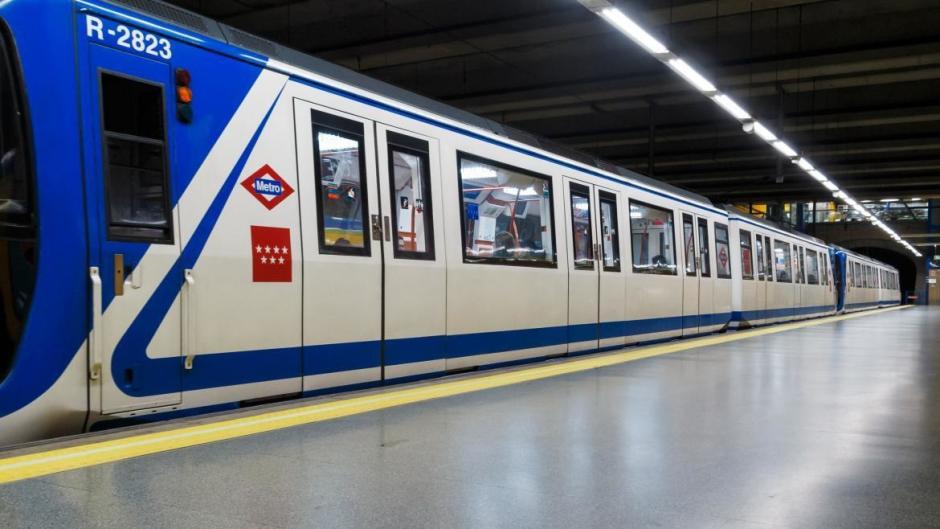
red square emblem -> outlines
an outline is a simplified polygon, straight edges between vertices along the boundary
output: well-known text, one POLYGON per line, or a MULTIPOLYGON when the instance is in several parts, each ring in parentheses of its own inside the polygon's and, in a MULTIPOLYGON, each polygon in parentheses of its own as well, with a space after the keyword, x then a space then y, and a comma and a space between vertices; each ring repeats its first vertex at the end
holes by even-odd
POLYGON ((292 282, 292 257, 290 237, 290 228, 251 226, 251 243, 253 278, 253 282, 292 282))

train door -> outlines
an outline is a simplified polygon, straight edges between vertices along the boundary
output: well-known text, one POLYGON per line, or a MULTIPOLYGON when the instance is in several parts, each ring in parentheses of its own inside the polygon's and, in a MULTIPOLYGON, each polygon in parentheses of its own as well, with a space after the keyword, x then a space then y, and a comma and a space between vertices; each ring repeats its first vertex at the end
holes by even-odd
POLYGON ((682 297, 682 319, 683 335, 693 335, 699 333, 700 319, 699 305, 700 301, 700 262, 699 247, 696 241, 695 217, 690 213, 682 212, 682 231, 684 255, 684 265, 682 297))
POLYGON ((372 121, 295 99, 294 107, 303 262, 302 269, 302 328, 304 391, 371 382, 381 379, 382 295, 382 239, 377 186, 374 125, 372 121))
POLYGON ((564 179, 567 241, 569 241, 568 264, 569 276, 568 287, 568 352, 574 352, 594 350, 598 348, 599 332, 599 265, 596 261, 597 248, 594 242, 598 239, 595 227, 596 204, 592 185, 565 177, 564 179))
POLYGON ((146 318, 142 314, 166 276, 181 289, 186 271, 174 269, 180 252, 178 212, 172 207, 169 170, 173 144, 167 130, 168 112, 175 100, 169 65, 99 46, 89 45, 90 87, 86 100, 89 112, 88 159, 88 205, 92 260, 98 265, 91 269, 93 331, 90 341, 90 378, 98 383, 100 394, 92 390, 92 408, 98 407, 94 400, 100 396, 100 409, 105 413, 176 404, 181 400, 181 302, 172 285, 166 300, 169 309, 146 318))
POLYGON ((392 379, 445 370, 446 298, 446 256, 443 239, 442 197, 440 187, 440 160, 437 140, 377 123, 376 130, 378 172, 382 221, 384 271, 383 288, 383 347, 382 352, 383 378, 392 379))

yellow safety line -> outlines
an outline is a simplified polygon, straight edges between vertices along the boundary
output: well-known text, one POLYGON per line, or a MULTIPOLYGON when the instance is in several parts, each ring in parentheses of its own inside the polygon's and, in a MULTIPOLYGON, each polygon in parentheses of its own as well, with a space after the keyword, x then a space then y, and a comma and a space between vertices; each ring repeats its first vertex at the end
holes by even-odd
POLYGON ((893 307, 886 309, 856 313, 668 343, 569 361, 476 377, 452 380, 319 403, 245 417, 97 442, 0 459, 0 484, 152 454, 307 424, 415 403, 609 366, 691 349, 715 345, 879 313, 905 307, 893 307))

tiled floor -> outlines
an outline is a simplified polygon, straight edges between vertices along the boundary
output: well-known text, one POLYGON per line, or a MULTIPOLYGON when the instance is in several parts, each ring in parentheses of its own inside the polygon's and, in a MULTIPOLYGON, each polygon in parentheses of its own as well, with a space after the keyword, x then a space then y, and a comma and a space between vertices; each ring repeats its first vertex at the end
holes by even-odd
POLYGON ((53 475, 0 487, 0 528, 373 528, 538 528, 633 527, 718 528, 827 528, 940 527, 940 310, 916 308, 830 323, 545 380, 438 400, 53 475))

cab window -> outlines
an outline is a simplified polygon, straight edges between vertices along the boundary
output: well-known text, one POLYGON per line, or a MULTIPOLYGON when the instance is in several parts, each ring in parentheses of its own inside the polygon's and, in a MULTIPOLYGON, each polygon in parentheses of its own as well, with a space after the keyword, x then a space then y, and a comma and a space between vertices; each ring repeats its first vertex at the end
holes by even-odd
POLYGON ((102 137, 104 145, 104 168, 108 238, 112 240, 128 240, 161 243, 173 243, 173 237, 167 168, 163 86, 106 72, 100 75, 102 118, 102 137))

